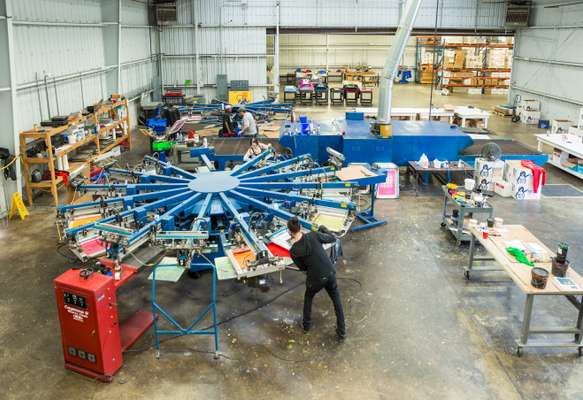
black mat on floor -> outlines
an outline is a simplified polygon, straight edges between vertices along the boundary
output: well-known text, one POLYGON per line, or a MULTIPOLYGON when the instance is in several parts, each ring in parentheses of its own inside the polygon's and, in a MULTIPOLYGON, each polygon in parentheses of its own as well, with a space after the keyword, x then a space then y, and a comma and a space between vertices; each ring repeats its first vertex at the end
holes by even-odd
POLYGON ((566 184, 548 184, 543 186, 542 191, 542 195, 547 198, 573 197, 583 197, 583 192, 572 185, 566 184))
POLYGON ((474 144, 464 149, 461 153, 463 155, 479 155, 481 151, 482 147, 488 143, 493 142, 497 144, 501 149, 503 154, 540 154, 539 152, 517 141, 509 139, 501 139, 498 138, 490 140, 478 140, 474 142, 474 144))

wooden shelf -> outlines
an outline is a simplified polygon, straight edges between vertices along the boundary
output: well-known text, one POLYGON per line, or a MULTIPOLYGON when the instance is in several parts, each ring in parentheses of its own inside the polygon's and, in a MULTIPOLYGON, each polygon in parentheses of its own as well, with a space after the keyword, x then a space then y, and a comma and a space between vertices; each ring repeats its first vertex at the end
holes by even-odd
POLYGON ((108 145, 103 149, 102 149, 100 153, 105 153, 111 150, 125 141, 128 140, 129 136, 130 135, 125 135, 117 139, 112 143, 108 145))
POLYGON ((61 150, 56 152, 55 155, 57 157, 61 157, 91 142, 95 142, 96 136, 95 134, 87 136, 84 140, 80 141, 67 146, 65 149, 61 148, 61 150))
POLYGON ((445 43, 442 45, 446 48, 490 48, 488 49, 497 48, 506 48, 510 49, 513 48, 513 44, 499 43, 445 43))
POLYGON ((110 130, 118 127, 122 125, 123 125, 124 122, 127 122, 128 117, 125 117, 120 120, 113 121, 113 123, 108 124, 101 128, 100 128, 99 132, 101 133, 106 132, 110 130))
MULTIPOLYGON (((34 188, 49 188, 53 185, 53 181, 49 180, 42 180, 44 181, 36 182, 30 182, 29 185, 34 188)), ((54 181, 57 185, 61 184, 63 182, 63 178, 60 176, 56 176, 54 181)))
POLYGON ((440 71, 463 72, 477 72, 498 73, 510 73, 512 69, 506 68, 478 68, 480 67, 472 68, 467 68, 439 67, 438 70, 440 71))
POLYGON ((443 87, 456 87, 475 88, 494 88, 507 89, 509 85, 476 85, 456 84, 444 84, 443 87))
POLYGON ((84 161, 69 163, 68 173, 76 172, 81 168, 89 164, 98 156, 110 150, 124 141, 128 141, 128 147, 131 148, 131 137, 129 129, 130 125, 128 103, 127 98, 112 104, 103 104, 92 114, 76 118, 65 125, 53 128, 36 127, 31 130, 20 132, 20 138, 21 160, 23 167, 24 182, 30 206, 33 206, 32 195, 32 189, 50 188, 53 196, 55 206, 59 205, 58 192, 58 187, 63 181, 62 177, 56 175, 55 160, 68 154, 88 144, 95 143, 97 153, 84 161), (98 126, 99 122, 98 116, 108 113, 113 122, 100 129, 99 133, 107 132, 112 129, 121 127, 124 135, 101 150, 99 140, 99 134, 91 134, 79 142, 64 146, 57 150, 53 147, 52 137, 66 132, 82 123, 89 121, 98 126), (27 139, 42 139, 46 148, 47 158, 27 157, 26 152, 27 139), (50 172, 53 179, 41 182, 31 182, 30 177, 30 165, 45 164, 50 172), (118 111, 120 107, 124 108, 124 117, 120 119, 118 111))

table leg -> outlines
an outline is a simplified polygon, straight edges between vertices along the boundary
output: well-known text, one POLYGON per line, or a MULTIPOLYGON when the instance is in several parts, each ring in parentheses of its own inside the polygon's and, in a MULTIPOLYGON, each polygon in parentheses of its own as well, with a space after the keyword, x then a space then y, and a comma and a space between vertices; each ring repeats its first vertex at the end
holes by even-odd
MULTIPOLYGON (((583 297, 582 295, 578 311, 577 323, 576 324, 576 329, 580 330, 582 328, 583 322, 583 297)), ((575 336, 575 342, 581 344, 582 336, 581 334, 577 333, 575 336)))
POLYGON ((467 280, 471 279, 470 278, 471 271, 473 266, 475 251, 475 237, 472 232, 471 234, 469 250, 469 259, 468 266, 465 271, 464 274, 467 280))
POLYGON ((446 193, 444 196, 444 200, 442 212, 442 221, 441 226, 443 227, 447 227, 446 215, 447 209, 448 197, 446 193))
POLYGON ((518 345, 518 350, 517 352, 519 356, 521 351, 522 346, 527 344, 530 330, 530 325, 532 314, 533 305, 534 299, 534 294, 527 294, 524 311, 524 313, 521 331, 521 336, 520 341, 518 345))
POLYGON ((417 171, 415 171, 414 180, 415 178, 415 194, 416 198, 418 196, 419 186, 420 173, 417 171))

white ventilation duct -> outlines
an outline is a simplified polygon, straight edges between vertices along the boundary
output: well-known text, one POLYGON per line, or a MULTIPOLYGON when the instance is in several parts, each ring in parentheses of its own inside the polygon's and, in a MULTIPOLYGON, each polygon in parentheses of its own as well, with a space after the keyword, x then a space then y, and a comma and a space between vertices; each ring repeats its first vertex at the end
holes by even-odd
POLYGON ((379 103, 377 121, 381 124, 389 124, 391 120, 391 112, 392 92, 393 82, 398 70, 399 64, 404 52, 413 27, 414 22, 418 13, 422 0, 407 0, 405 5, 403 14, 398 28, 395 35, 395 39, 380 80, 379 103))

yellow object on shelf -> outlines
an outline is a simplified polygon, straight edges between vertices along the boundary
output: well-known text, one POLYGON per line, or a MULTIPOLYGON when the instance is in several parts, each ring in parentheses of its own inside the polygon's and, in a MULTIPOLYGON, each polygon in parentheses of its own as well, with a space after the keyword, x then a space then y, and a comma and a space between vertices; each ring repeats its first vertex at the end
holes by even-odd
POLYGON ((229 104, 239 104, 244 101, 248 103, 252 101, 251 93, 248 89, 247 91, 229 91, 229 104))

